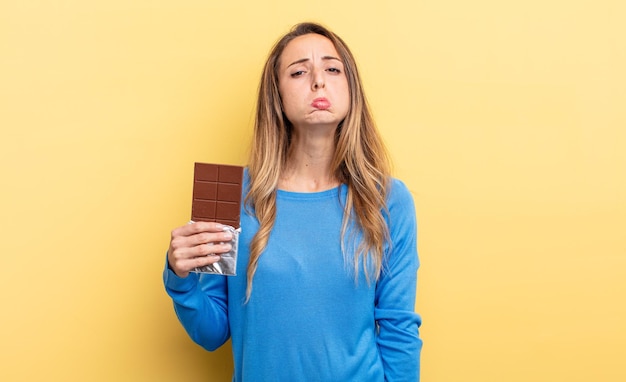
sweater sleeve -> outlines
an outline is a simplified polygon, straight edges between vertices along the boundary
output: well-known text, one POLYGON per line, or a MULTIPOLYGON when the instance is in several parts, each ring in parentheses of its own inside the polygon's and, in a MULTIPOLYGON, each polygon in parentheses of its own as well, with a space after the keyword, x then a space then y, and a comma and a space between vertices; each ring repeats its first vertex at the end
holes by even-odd
POLYGON ((179 320, 193 341, 209 351, 216 350, 230 338, 227 302, 227 285, 226 276, 191 273, 185 278, 178 277, 166 264, 163 276, 166 291, 173 301, 175 311, 179 320))
POLYGON ((393 382, 406 381, 414 382, 419 381, 420 371, 420 357, 422 342, 419 336, 419 328, 421 324, 421 317, 414 312, 419 262, 417 252, 417 227, 414 204, 411 194, 402 182, 394 179, 388 200, 388 221, 391 239, 391 244, 387 251, 383 265, 383 269, 376 288, 375 317, 379 331, 377 339, 385 371, 385 381, 393 382))

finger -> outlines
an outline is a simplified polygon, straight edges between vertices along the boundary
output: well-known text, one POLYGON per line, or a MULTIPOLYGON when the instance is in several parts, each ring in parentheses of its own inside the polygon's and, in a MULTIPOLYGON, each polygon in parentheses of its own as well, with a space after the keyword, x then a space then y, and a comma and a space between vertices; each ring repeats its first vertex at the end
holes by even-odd
POLYGON ((199 245, 193 248, 194 249, 190 252, 194 255, 189 257, 200 257, 210 255, 219 255, 224 253, 228 253, 232 247, 229 243, 221 243, 217 244, 211 243, 199 245))
POLYGON ((196 234, 202 232, 220 232, 224 231, 224 227, 222 224, 214 222, 193 222, 177 228, 172 231, 171 234, 172 239, 179 236, 188 236, 196 234))
POLYGON ((217 262, 222 258, 218 255, 210 255, 208 256, 198 257, 191 259, 189 259, 185 262, 184 267, 190 269, 188 270, 192 270, 196 268, 206 266, 217 262))
POLYGON ((233 247, 228 243, 221 243, 219 244, 209 243, 207 244, 202 244, 191 247, 175 248, 171 248, 168 256, 171 262, 176 263, 190 259, 212 255, 218 255, 229 252, 233 247))
POLYGON ((171 264, 173 269, 175 273, 181 277, 186 277, 190 272, 197 268, 203 267, 217 262, 222 258, 218 255, 209 255, 207 256, 198 257, 187 259, 181 260, 171 264))
MULTIPOLYGON (((175 250, 181 249, 207 243, 229 242, 234 237, 229 231, 219 230, 221 231, 213 232, 201 231, 201 232, 192 234, 188 232, 187 227, 181 227, 172 231, 172 236, 170 244, 170 249, 175 250)), ((210 229, 214 229, 216 223, 212 223, 207 227, 210 229)), ((195 229, 203 229, 201 227, 195 229)))
POLYGON ((211 243, 222 243, 232 241, 233 237, 232 233, 228 231, 223 231, 219 232, 202 232, 188 237, 188 241, 189 245, 195 245, 211 243))
POLYGON ((199 257, 204 257, 214 255, 220 255, 229 252, 232 247, 229 243, 225 243, 217 244, 210 243, 206 244, 202 244, 190 247, 186 247, 174 249, 170 248, 168 252, 168 258, 171 262, 176 263, 182 262, 199 257))

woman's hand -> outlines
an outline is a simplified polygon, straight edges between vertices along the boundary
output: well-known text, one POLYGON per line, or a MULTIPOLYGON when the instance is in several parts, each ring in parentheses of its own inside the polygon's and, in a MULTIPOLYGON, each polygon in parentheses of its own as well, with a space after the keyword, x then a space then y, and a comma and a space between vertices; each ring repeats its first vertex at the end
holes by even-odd
POLYGON ((170 244, 167 255, 169 264, 176 275, 180 277, 187 277, 190 271, 197 267, 200 267, 215 263, 220 260, 220 254, 226 253, 232 248, 228 242, 232 240, 232 234, 224 229, 222 224, 211 222, 195 222, 172 230, 170 244))

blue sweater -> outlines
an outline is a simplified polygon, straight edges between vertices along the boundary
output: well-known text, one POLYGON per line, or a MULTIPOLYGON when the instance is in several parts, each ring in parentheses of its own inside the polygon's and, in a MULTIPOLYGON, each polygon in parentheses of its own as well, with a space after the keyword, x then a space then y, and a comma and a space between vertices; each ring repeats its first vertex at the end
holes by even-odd
POLYGON ((277 218, 266 249, 260 259, 253 283, 252 295, 248 303, 244 303, 246 290, 246 271, 249 255, 249 244, 259 225, 255 217, 242 211, 237 276, 210 275, 191 273, 187 278, 180 278, 167 268, 164 272, 165 287, 172 299, 179 319, 192 339, 208 350, 214 350, 231 338, 235 369, 233 382, 267 381, 346 382, 419 381, 421 343, 418 332, 422 320, 414 311, 418 263, 416 240, 416 222, 412 197, 405 185, 397 180, 393 180, 388 199, 388 222, 392 242, 385 255, 384 268, 377 282, 368 282, 362 270, 355 280, 352 260, 344 261, 340 246, 343 206, 347 191, 346 186, 315 193, 296 193, 279 190, 277 194, 277 218))

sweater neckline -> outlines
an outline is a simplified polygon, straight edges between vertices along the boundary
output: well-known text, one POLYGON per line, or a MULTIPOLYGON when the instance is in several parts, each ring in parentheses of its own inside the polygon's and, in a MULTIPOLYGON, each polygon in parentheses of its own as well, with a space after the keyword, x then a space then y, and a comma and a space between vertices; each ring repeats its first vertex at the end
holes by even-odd
POLYGON ((301 192, 289 191, 278 189, 277 192, 277 197, 283 199, 293 199, 304 200, 323 199, 331 197, 336 197, 340 191, 343 193, 346 186, 342 184, 338 186, 327 190, 315 192, 301 192))

